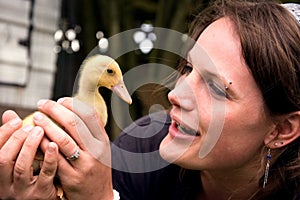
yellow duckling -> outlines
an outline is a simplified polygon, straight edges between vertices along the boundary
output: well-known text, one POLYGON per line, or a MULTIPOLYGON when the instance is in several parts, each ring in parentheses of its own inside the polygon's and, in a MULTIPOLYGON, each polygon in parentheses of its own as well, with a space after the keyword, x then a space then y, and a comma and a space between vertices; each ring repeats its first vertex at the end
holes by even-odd
MULTIPOLYGON (((117 62, 113 59, 111 57, 97 54, 86 59, 82 64, 80 70, 80 74, 78 84, 78 90, 74 97, 94 107, 99 115, 101 119, 104 126, 106 125, 108 116, 106 103, 101 95, 98 91, 99 87, 105 87, 109 89, 117 95, 122 99, 129 104, 131 104, 132 100, 124 83, 122 73, 120 68, 117 62)), ((43 154, 40 149, 37 153, 35 160, 33 164, 33 170, 35 174, 39 173, 40 169, 40 163, 43 159, 43 154)), ((63 192, 58 179, 55 183, 57 187, 58 191, 57 195, 62 199, 66 199, 63 192)), ((23 120, 23 125, 34 125, 33 118, 33 113, 23 120)))
MULTIPOLYGON (((105 102, 98 90, 101 87, 105 87, 109 89, 117 95, 122 99, 129 104, 131 104, 132 100, 124 83, 123 79, 122 72, 117 62, 112 58, 108 56, 102 55, 97 54, 86 59, 82 64, 80 70, 80 74, 78 86, 78 90, 74 97, 94 107, 101 118, 104 126, 106 125, 108 116, 107 111, 107 107, 105 102)), ((34 125, 32 117, 33 117, 33 113, 23 120, 23 125, 29 124, 34 125)))

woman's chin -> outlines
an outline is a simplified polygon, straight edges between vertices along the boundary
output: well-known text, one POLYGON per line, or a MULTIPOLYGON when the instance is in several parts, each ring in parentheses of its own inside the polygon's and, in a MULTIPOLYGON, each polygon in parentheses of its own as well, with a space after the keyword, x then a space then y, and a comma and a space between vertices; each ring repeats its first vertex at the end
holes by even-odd
POLYGON ((162 158, 167 161, 171 163, 176 163, 176 161, 182 157, 184 153, 188 150, 193 141, 192 139, 189 141, 185 140, 185 142, 179 139, 177 139, 168 134, 162 141, 160 144, 159 151, 162 158))

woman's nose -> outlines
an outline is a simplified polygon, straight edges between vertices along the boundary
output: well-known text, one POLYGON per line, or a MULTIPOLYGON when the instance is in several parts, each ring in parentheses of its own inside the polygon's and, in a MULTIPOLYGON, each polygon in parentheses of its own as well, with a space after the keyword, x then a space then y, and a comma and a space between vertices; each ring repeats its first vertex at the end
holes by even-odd
POLYGON ((195 99, 195 95, 192 88, 185 78, 184 80, 178 81, 174 89, 169 92, 168 97, 169 100, 172 105, 188 111, 192 110, 195 105, 194 101, 195 99))

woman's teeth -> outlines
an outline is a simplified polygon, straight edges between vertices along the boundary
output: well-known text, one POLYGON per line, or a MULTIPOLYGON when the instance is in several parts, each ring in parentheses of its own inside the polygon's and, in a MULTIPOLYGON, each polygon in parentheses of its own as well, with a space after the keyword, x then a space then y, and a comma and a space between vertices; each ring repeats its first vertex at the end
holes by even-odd
POLYGON ((188 129, 178 124, 176 124, 179 131, 186 134, 194 136, 199 135, 195 130, 188 129))

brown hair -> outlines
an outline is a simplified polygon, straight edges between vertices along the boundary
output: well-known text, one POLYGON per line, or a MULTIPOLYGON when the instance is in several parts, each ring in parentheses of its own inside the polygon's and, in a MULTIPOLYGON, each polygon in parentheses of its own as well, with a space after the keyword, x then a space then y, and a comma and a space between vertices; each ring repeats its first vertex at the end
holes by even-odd
MULTIPOLYGON (((194 18, 190 30, 190 36, 196 40, 206 27, 218 19, 224 17, 229 17, 235 26, 236 32, 239 36, 241 45, 241 52, 246 63, 262 93, 267 108, 270 114, 274 116, 288 113, 300 110, 300 25, 287 9, 278 3, 273 1, 253 1, 231 0, 218 0, 194 18)), ((276 161, 272 164, 269 176, 269 181, 266 188, 258 190, 252 199, 263 199, 267 198, 276 199, 296 199, 300 192, 300 139, 299 139, 282 149, 278 150, 280 154, 276 161)), ((263 178, 262 176, 259 182, 261 188, 263 178)))

